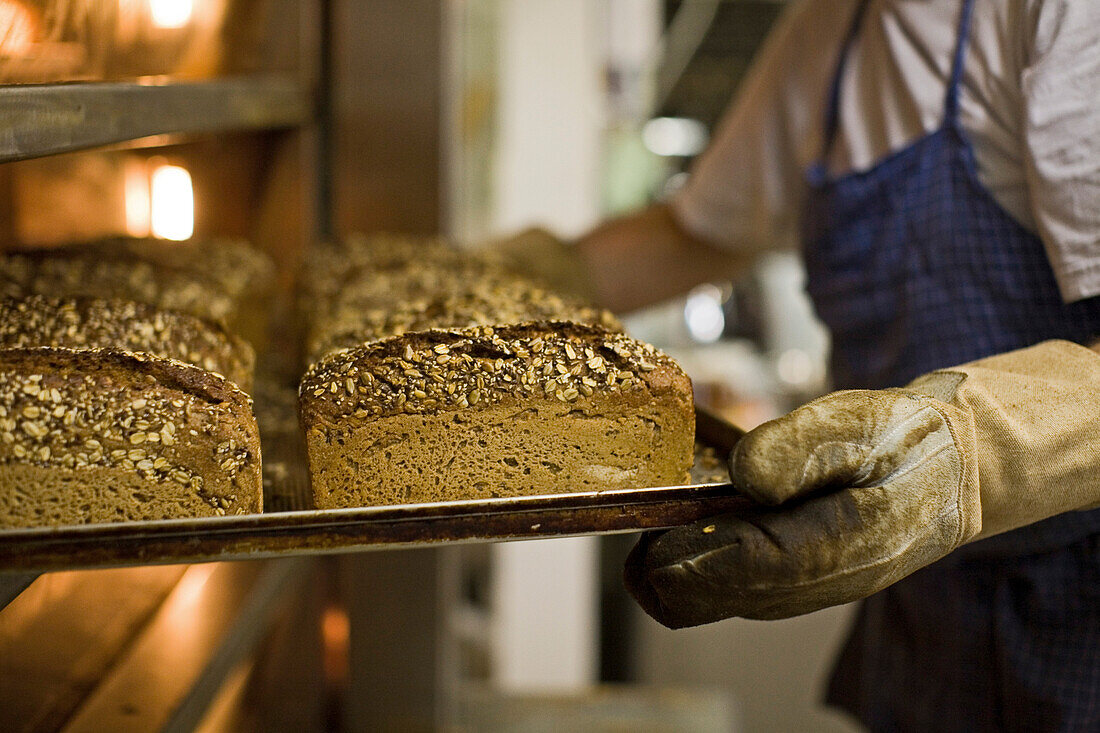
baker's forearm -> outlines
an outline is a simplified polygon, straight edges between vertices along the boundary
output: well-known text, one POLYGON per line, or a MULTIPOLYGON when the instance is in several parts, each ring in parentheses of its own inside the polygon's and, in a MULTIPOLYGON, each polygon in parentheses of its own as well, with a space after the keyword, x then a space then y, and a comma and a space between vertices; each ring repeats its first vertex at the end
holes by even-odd
POLYGON ((752 261, 752 255, 731 253, 698 239, 679 226, 668 207, 658 204, 634 214, 604 223, 578 242, 579 252, 585 264, 600 304, 618 312, 624 312, 655 303, 681 293, 700 283, 730 279, 745 271, 752 261))

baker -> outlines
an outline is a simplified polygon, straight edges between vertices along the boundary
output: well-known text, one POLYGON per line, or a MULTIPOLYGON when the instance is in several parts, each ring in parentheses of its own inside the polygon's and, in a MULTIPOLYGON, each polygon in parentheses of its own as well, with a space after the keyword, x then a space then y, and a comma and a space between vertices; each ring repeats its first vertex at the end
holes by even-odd
POLYGON ((1100 730, 1100 420, 1100 323, 1100 3, 1081 0, 804 0, 792 3, 772 32, 706 152, 695 162, 688 184, 669 201, 603 225, 573 244, 533 231, 510 247, 538 271, 584 289, 613 310, 629 310, 707 281, 737 275, 765 248, 800 241, 816 312, 833 333, 832 376, 841 389, 749 432, 729 457, 732 482, 761 504, 751 515, 719 517, 642 539, 627 562, 627 586, 648 614, 674 628, 734 617, 782 618, 866 597, 828 689, 828 701, 849 710, 873 730, 1100 730))

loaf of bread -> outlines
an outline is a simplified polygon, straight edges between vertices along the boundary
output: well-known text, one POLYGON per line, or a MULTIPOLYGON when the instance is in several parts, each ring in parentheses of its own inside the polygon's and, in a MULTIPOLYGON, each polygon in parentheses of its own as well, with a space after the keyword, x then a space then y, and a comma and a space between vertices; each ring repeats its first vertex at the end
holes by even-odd
MULTIPOLYGON (((506 269, 502 260, 490 253, 457 249, 442 238, 389 233, 377 233, 369 235, 352 235, 345 240, 317 245, 311 251, 307 260, 304 283, 308 297, 315 303, 322 304, 331 303, 342 294, 370 285, 376 275, 387 272, 406 273, 430 277, 435 273, 449 274, 458 271, 469 276, 500 273, 506 269)), ((432 283, 426 281, 423 286, 431 288, 432 283)), ((439 292, 433 287, 431 292, 439 292)))
POLYGON ((255 344, 263 338, 268 300, 274 281, 274 266, 266 256, 240 240, 196 240, 182 243, 135 239, 110 239, 56 248, 12 251, 0 257, 0 292, 9 298, 36 294, 58 296, 80 296, 132 300, 218 322, 255 344))
POLYGON ((184 313, 163 310, 146 304, 128 300, 89 298, 60 298, 35 295, 22 298, 0 299, 0 349, 58 346, 76 349, 87 348, 108 348, 147 353, 192 364, 224 376, 248 393, 251 389, 255 354, 249 345, 217 324, 184 313))
MULTIPOLYGON (((317 362, 328 353, 409 332, 546 321, 564 321, 601 326, 611 331, 621 331, 621 324, 609 311, 549 292, 532 282, 516 276, 497 274, 491 277, 456 278, 433 292, 417 283, 398 296, 391 293, 385 298, 367 296, 358 300, 344 296, 334 309, 318 320, 310 330, 307 348, 311 363, 317 362), (392 297, 391 305, 384 303, 392 297)), ((392 274, 378 279, 392 285, 395 278, 392 274)), ((418 273, 431 270, 417 268, 418 273)))
POLYGON ((13 252, 0 257, 0 275, 3 279, 3 296, 22 297, 33 294, 58 296, 116 298, 141 302, 169 310, 180 311, 221 323, 230 323, 235 312, 234 300, 215 286, 192 273, 161 269, 147 262, 128 259, 98 258, 93 252, 68 248, 58 251, 13 252))
POLYGON ((300 385, 300 420, 305 431, 314 501, 318 508, 404 503, 653 486, 685 482, 693 457, 694 413, 690 380, 669 357, 648 345, 598 327, 550 322, 504 326, 413 332, 332 354, 309 370, 300 385))
POLYGON ((228 380, 192 365, 149 355, 105 349, 36 348, 0 350, 0 527, 18 527, 227 515, 261 511, 262 504, 259 437, 248 396, 228 380))
POLYGON ((313 353, 326 332, 346 329, 353 323, 355 314, 370 311, 386 310, 429 298, 440 297, 475 282, 498 282, 506 278, 513 279, 496 259, 462 251, 445 245, 438 239, 388 235, 375 235, 369 238, 353 237, 344 244, 319 245, 310 252, 303 285, 303 311, 310 335, 306 340, 314 347, 307 350, 313 353))
POLYGON ((232 299, 232 310, 226 324, 260 351, 266 346, 270 312, 276 285, 276 267, 272 259, 265 253, 241 239, 223 238, 199 238, 177 243, 148 239, 123 240, 129 251, 143 260, 160 267, 170 267, 192 273, 232 299))
POLYGON ((275 266, 270 257, 244 240, 231 238, 197 238, 183 242, 168 242, 152 239, 117 239, 100 243, 99 247, 117 247, 142 261, 148 262, 163 269, 172 269, 194 273, 212 283, 239 304, 254 298, 268 295, 275 286, 275 266))

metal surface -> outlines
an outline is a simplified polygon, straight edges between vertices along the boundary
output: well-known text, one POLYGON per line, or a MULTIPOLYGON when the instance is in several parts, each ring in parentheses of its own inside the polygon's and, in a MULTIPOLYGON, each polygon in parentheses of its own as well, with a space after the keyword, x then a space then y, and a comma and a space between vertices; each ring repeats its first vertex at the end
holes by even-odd
POLYGON ((48 573, 43 575, 0 613, 0 731, 59 731, 114 668, 176 586, 186 569, 180 565, 48 573))
POLYGON ((225 678, 240 660, 244 659, 266 633, 278 608, 293 596, 294 589, 303 581, 309 566, 304 559, 266 563, 231 563, 188 567, 169 596, 99 680, 62 728, 69 733, 104 731, 161 731, 194 730, 225 678))
MULTIPOLYGON (((0 532, 0 573, 127 565, 214 561, 460 543, 630 532, 679 526, 703 518, 746 508, 749 502, 725 482, 680 486, 348 509, 279 512, 241 516, 9 530, 0 532)), ((697 424, 698 441, 724 454, 742 432, 701 412, 697 424)))
POLYGON ((291 127, 309 120, 311 113, 310 99, 299 83, 286 76, 262 76, 189 83, 84 83, 0 86, 0 163, 15 161, 130 141, 157 135, 291 127))
POLYGON ((304 588, 312 566, 306 558, 293 558, 269 564, 256 581, 221 642, 213 652, 204 669, 174 708, 169 719, 161 729, 162 733, 182 733, 195 730, 225 681, 238 664, 250 656, 270 629, 277 611, 304 588))
POLYGON ((0 611, 4 608, 22 593, 38 577, 38 573, 27 573, 23 574, 10 574, 0 575, 0 611))

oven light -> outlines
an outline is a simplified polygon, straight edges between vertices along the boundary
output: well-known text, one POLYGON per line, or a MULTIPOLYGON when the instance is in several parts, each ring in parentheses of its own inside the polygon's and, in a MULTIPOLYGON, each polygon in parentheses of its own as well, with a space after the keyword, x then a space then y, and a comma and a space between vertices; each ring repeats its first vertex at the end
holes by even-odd
POLYGON ((187 170, 179 166, 161 165, 153 170, 151 177, 150 194, 150 227, 152 235, 158 238, 179 241, 188 239, 192 236, 194 228, 194 198, 191 177, 187 170))
POLYGON ((142 238, 150 236, 150 183, 147 165, 145 159, 135 158, 127 161, 125 166, 124 181, 124 199, 126 232, 133 237, 142 238))
POLYGON ((189 567, 183 575, 175 588, 176 597, 179 605, 175 609, 182 615, 190 615, 202 599, 205 586, 217 568, 217 564, 210 564, 206 565, 197 565, 189 567))
POLYGON ((28 8, 21 3, 14 0, 0 0, 0 57, 16 58, 27 55, 34 46, 34 40, 37 33, 37 25, 35 17, 28 8))
POLYGON ((330 606, 324 610, 321 621, 321 631, 323 650, 323 666, 325 678, 330 684, 343 685, 347 681, 349 673, 348 666, 348 651, 350 635, 350 621, 346 609, 335 606, 330 606))
POLYGON ((193 0, 148 0, 151 20, 154 26, 160 28, 183 28, 190 20, 193 13, 193 0))

